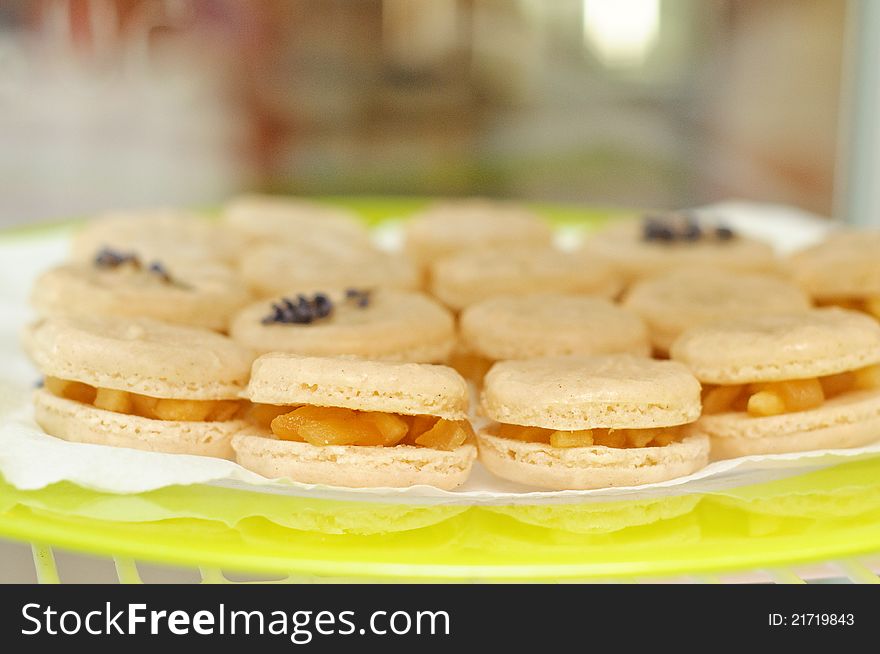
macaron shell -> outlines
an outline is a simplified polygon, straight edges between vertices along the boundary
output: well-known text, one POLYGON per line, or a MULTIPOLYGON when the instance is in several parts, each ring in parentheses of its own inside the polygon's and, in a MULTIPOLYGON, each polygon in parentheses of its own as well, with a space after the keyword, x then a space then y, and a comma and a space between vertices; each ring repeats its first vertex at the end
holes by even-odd
POLYGON ((703 240, 692 242, 651 242, 643 240, 641 222, 636 220, 618 222, 588 237, 583 246, 584 252, 603 258, 613 265, 628 281, 654 276, 684 267, 709 267, 741 272, 760 272, 779 273, 781 268, 770 244, 739 236, 729 241, 703 240))
POLYGON ((710 436, 712 443, 712 458, 716 460, 756 454, 767 454, 856 447, 880 440, 880 391, 862 391, 849 393, 830 399, 815 409, 766 417, 753 417, 741 412, 703 416, 697 424, 699 429, 710 436))
POLYGON ((686 331, 673 345, 670 351, 672 358, 687 365, 702 382, 713 384, 734 384, 767 381, 777 381, 825 376, 880 363, 880 324, 864 314, 836 308, 826 308, 788 314, 759 315, 700 326, 686 331))
POLYGON ((577 354, 629 353, 644 356, 651 354, 647 331, 643 322, 637 315, 602 298, 556 293, 544 293, 513 296, 500 296, 488 299, 468 307, 460 316, 461 337, 466 350, 494 360, 519 359, 577 354))
POLYGON ((639 281, 628 290, 622 305, 640 315, 649 326, 653 346, 663 352, 667 352, 676 338, 689 328, 707 323, 759 314, 796 312, 809 309, 811 305, 809 298, 800 288, 778 277, 760 274, 738 273, 722 270, 699 268, 689 268, 671 272, 659 277, 639 281))
POLYGON ((548 292, 587 294, 608 297, 615 297, 622 289, 621 279, 607 263, 594 257, 587 257, 582 253, 566 252, 550 247, 530 246, 484 248, 466 251, 438 260, 433 264, 430 275, 432 292, 448 306, 457 310, 497 295, 548 292))
POLYGON ((451 368, 439 365, 374 361, 340 358, 306 357, 282 353, 268 353, 254 361, 250 382, 244 396, 257 403, 284 405, 302 404, 411 415, 431 415, 453 420, 462 420, 467 417, 468 401, 468 387, 464 379, 451 368))
POLYGON ((709 454, 709 440, 704 434, 692 434, 680 441, 661 447, 629 448, 592 447, 578 448, 557 448, 546 444, 525 442, 494 436, 485 432, 479 432, 478 441, 480 462, 493 474, 511 481, 550 490, 585 490, 610 487, 633 486, 660 482, 692 474, 707 465, 709 454))
POLYGON ((233 438, 232 443, 238 464, 271 479, 285 478, 302 483, 358 488, 371 487, 390 487, 399 488, 417 485, 427 485, 447 490, 456 488, 466 481, 476 455, 476 447, 472 444, 466 444, 451 451, 404 445, 389 447, 347 446, 320 446, 242 433, 233 438))
POLYGON ((329 288, 350 288, 366 289, 385 288, 416 289, 422 285, 421 275, 413 263, 401 255, 391 254, 349 242, 313 236, 294 243, 268 243, 251 248, 240 258, 240 271, 243 278, 260 297, 276 297, 292 289, 300 289, 304 292, 319 292, 329 288))
POLYGON ((67 380, 79 381, 97 387, 124 390, 153 397, 185 399, 236 399, 247 384, 253 354, 222 335, 203 329, 168 324, 146 318, 122 319, 77 316, 48 318, 29 325, 24 335, 25 349, 43 374, 67 380))
POLYGON ((880 261, 877 256, 880 251, 880 231, 865 231, 847 230, 830 235, 824 242, 795 254, 788 260, 788 268, 794 281, 804 288, 810 295, 819 300, 831 300, 880 296, 880 261))
POLYGON ((592 428, 647 428, 677 426, 695 421, 701 413, 700 384, 683 365, 670 361, 660 361, 623 354, 618 355, 554 357, 495 363, 485 378, 481 401, 484 414, 497 422, 562 430, 574 430, 592 428))
POLYGON ((108 411, 89 405, 57 397, 42 388, 36 392, 34 398, 35 418, 37 423, 49 434, 67 441, 129 448, 147 451, 198 455, 232 459, 231 437, 249 426, 244 421, 200 422, 164 421, 108 411))
MULTIPOLYGON (((244 347, 263 353, 277 351, 312 356, 340 356, 347 355, 376 360, 434 363, 447 361, 456 341, 455 324, 451 313, 438 303, 422 293, 385 289, 380 289, 370 294, 368 304, 363 307, 345 297, 344 292, 336 291, 326 293, 335 306, 330 317, 307 324, 273 323, 266 325, 260 321, 272 312, 272 304, 280 299, 255 303, 242 310, 231 323, 230 336, 244 347)), ((295 301, 297 292, 284 295, 295 301)))
POLYGON ((227 328, 231 316, 252 298, 248 290, 229 267, 211 262, 182 262, 166 267, 174 282, 164 282, 156 275, 145 270, 136 271, 128 267, 106 270, 87 263, 73 263, 60 265, 45 272, 36 280, 32 290, 31 302, 41 316, 67 315, 122 317, 146 317, 173 323, 221 331, 227 328))

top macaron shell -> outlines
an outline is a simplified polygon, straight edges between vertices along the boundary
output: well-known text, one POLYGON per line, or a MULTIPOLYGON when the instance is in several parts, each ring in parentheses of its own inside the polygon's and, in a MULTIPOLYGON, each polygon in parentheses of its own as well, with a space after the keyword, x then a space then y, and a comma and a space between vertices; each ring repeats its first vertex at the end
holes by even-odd
POLYGON ((701 385, 684 366, 672 361, 660 361, 624 354, 619 355, 554 357, 496 363, 485 377, 481 403, 486 415, 497 422, 562 430, 601 428, 617 429, 670 427, 694 422, 701 413, 701 385))
POLYGON ((801 286, 816 300, 833 300, 865 297, 869 296, 880 297, 880 231, 866 231, 848 230, 832 234, 824 242, 795 254, 789 259, 788 264, 793 280, 801 286))
POLYGON ((740 236, 727 240, 708 240, 665 242, 644 240, 642 233, 642 223, 636 219, 616 223, 588 237, 582 248, 587 252, 605 258, 629 281, 656 275, 683 267, 715 267, 734 271, 777 272, 778 266, 773 249, 769 244, 740 236))
POLYGON ((642 320, 635 314, 603 298, 553 293, 542 293, 514 296, 497 296, 468 307, 461 315, 460 326, 462 341, 469 351, 493 360, 519 359, 576 354, 630 353, 645 356, 650 354, 647 330, 642 320))
POLYGON ((753 316, 695 327, 685 332, 671 347, 671 357, 688 366, 703 383, 732 384, 812 378, 840 373, 880 363, 880 324, 864 314, 836 308, 826 308, 788 314, 753 316))
POLYGON ((236 399, 247 384, 253 354, 222 335, 203 329, 168 324, 146 318, 120 319, 93 317, 58 317, 41 320, 29 326, 24 335, 25 349, 40 370, 46 375, 66 380, 79 381, 96 387, 122 390, 159 398, 206 400, 236 399))
POLYGON ((481 199, 468 199, 438 203, 413 216, 404 225, 405 246, 408 253, 418 262, 426 264, 459 251, 474 248, 516 245, 549 245, 552 239, 552 231, 549 225, 537 214, 524 206, 514 203, 481 199))
POLYGON ((619 276, 605 261, 579 253, 561 251, 552 247, 516 246, 469 250, 436 261, 431 268, 431 291, 448 306, 458 310, 495 295, 547 292, 581 293, 613 298, 622 288, 619 276))
POLYGON ((468 402, 468 387, 464 379, 454 370, 445 366, 428 364, 373 361, 340 358, 306 357, 283 353, 270 353, 257 358, 253 365, 250 382, 244 396, 256 403, 283 405, 301 404, 410 415, 429 415, 454 420, 461 420, 467 418, 468 402))
MULTIPOLYGON (((253 304, 241 311, 233 321, 230 330, 231 337, 242 345, 259 352, 279 351, 315 356, 335 356, 348 355, 371 359, 419 362, 439 362, 447 359, 455 343, 455 328, 453 316, 441 305, 422 293, 387 289, 380 289, 370 293, 365 307, 354 301, 345 299, 344 292, 327 293, 333 303, 333 313, 326 318, 308 324, 278 323, 263 324, 262 319, 272 313, 272 302, 264 300, 253 304)), ((285 296, 296 300, 297 293, 289 293, 285 296)))
POLYGON ((720 320, 760 314, 796 312, 809 309, 811 305, 809 298, 800 288, 780 278, 769 275, 738 273, 723 270, 699 268, 680 270, 638 282, 627 292, 622 305, 640 315, 649 326, 654 347, 667 352, 675 339, 690 327, 720 320))
POLYGON ((99 268, 90 263, 72 263, 60 265, 45 272, 37 279, 32 290, 31 302, 41 315, 93 315, 111 317, 145 317, 215 330, 226 330, 230 317, 251 299, 251 294, 232 269, 222 264, 208 261, 194 262, 184 260, 164 267, 171 279, 166 280, 142 267, 138 269, 125 265, 110 269, 99 268))

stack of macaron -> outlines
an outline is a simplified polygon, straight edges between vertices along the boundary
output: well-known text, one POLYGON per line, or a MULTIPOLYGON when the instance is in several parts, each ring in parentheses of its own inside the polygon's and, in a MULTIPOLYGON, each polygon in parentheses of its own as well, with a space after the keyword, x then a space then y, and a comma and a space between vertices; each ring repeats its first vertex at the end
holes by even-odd
POLYGON ((429 206, 403 223, 403 247, 393 252, 378 246, 358 214, 330 204, 291 198, 248 195, 227 202, 218 218, 180 210, 117 212, 96 217, 74 236, 71 260, 40 275, 31 295, 39 319, 25 331, 25 348, 45 378, 35 396, 36 420, 47 433, 70 441, 229 458, 266 477, 348 487, 402 487, 425 484, 449 490, 465 482, 476 459, 497 477, 531 487, 560 490, 639 485, 688 476, 713 459, 865 445, 880 438, 880 234, 842 233, 783 261, 769 245, 739 233, 721 220, 696 212, 675 212, 616 222, 565 248, 541 214, 521 204, 483 200, 448 201, 429 206))

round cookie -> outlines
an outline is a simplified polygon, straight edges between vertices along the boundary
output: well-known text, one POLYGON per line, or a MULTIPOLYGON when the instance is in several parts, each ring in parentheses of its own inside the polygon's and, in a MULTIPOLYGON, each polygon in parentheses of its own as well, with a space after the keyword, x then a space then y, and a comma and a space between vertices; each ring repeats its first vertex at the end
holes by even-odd
MULTIPOLYGON (((300 322, 272 321, 274 305, 284 304, 281 299, 257 302, 242 310, 231 323, 230 336, 244 346, 261 353, 274 351, 313 356, 353 356, 361 358, 394 361, 435 363, 447 360, 456 342, 454 319, 447 309, 422 293, 388 289, 380 289, 365 295, 354 296, 341 292, 321 294, 331 302, 332 310, 326 317, 313 320, 308 315, 300 322)), ((297 293, 286 295, 292 303, 297 302, 297 293)))
POLYGON ((486 376, 482 396, 482 406, 486 415, 497 422, 562 430, 578 430, 588 428, 628 429, 666 427, 694 422, 700 416, 700 384, 684 366, 676 362, 655 360, 624 354, 614 355, 553 357, 496 363, 486 376))
POLYGON ((430 272, 432 292, 449 307, 459 310, 485 299, 498 295, 552 292, 596 295, 610 298, 617 295, 622 287, 620 278, 608 264, 599 259, 588 257, 581 253, 561 251, 552 247, 528 246, 502 247, 466 251, 435 261, 430 272))
POLYGON ((369 245, 371 236, 365 225, 354 212, 325 203, 292 197, 249 194, 233 198, 223 207, 223 223, 248 241, 297 241, 305 234, 320 234, 328 238, 334 238, 369 245))
POLYGON ((227 330, 232 315, 252 299, 249 290, 231 268, 219 263, 207 261, 197 262, 182 260, 172 265, 151 269, 144 263, 103 266, 92 263, 68 263, 53 268, 43 273, 36 281, 32 289, 31 302, 41 316, 70 315, 116 317, 144 317, 219 331, 227 330))
POLYGON ((809 309, 811 305, 805 293, 796 286, 780 278, 768 275, 730 272, 723 269, 678 269, 658 277, 637 282, 628 290, 622 305, 640 315, 648 325, 653 346, 658 352, 667 353, 675 339, 691 327, 713 322, 753 315, 794 312, 809 309))
MULTIPOLYGON (((732 234, 730 238, 718 238, 708 236, 695 240, 646 238, 646 223, 636 220, 627 220, 618 222, 588 237, 582 246, 585 252, 602 258, 612 264, 627 281, 651 277, 683 267, 719 268, 737 272, 778 272, 778 265, 771 245, 738 235, 732 234)), ((706 227, 701 227, 704 234, 715 234, 706 227)))
MULTIPOLYGON (((259 357, 254 363, 246 395, 253 402, 291 408, 294 413, 300 406, 372 412, 402 416, 429 416, 450 421, 465 421, 467 416, 468 392, 466 381, 450 368, 434 365, 295 356, 291 354, 271 353, 259 357)), ((389 446, 322 444, 280 438, 255 426, 252 432, 238 434, 232 441, 238 463, 249 469, 271 478, 288 478, 301 483, 354 487, 403 487, 425 484, 449 490, 464 482, 476 457, 476 448, 470 436, 448 450, 399 442, 389 446)))
POLYGON ((880 324, 863 314, 836 308, 825 308, 786 314, 750 316, 696 327, 686 331, 671 347, 671 357, 687 366, 704 383, 729 385, 745 383, 781 381, 827 376, 880 363, 880 324))
POLYGON ((848 230, 832 234, 824 242, 795 254, 788 260, 788 267, 794 281, 806 290, 816 301, 825 302, 853 299, 880 298, 880 231, 864 231, 848 230))
POLYGON ((468 351, 492 360, 521 359, 576 354, 588 355, 593 354, 626 353, 648 356, 650 352, 646 327, 636 314, 615 305, 607 299, 557 293, 542 293, 513 296, 497 296, 469 306, 460 316, 460 331, 462 340, 468 351))
POLYGON ((386 288, 417 289, 421 284, 421 276, 413 263, 404 257, 383 252, 351 242, 316 237, 303 239, 297 243, 269 243, 257 246, 247 251, 240 259, 240 271, 243 278, 257 294, 263 297, 279 296, 291 289, 299 289, 303 292, 319 292, 328 288, 386 288))
POLYGON ((76 261, 91 262, 96 253, 106 248, 125 253, 137 254, 143 261, 158 260, 168 264, 181 260, 234 262, 243 246, 242 239, 236 234, 226 229, 217 221, 195 212, 166 208, 123 212, 119 211, 102 214, 88 221, 73 237, 71 248, 72 258, 76 261))
POLYGON ((49 434, 72 441, 120 446, 146 450, 231 457, 230 438, 247 425, 236 417, 240 410, 238 399, 247 382, 252 354, 225 337, 203 329, 171 325, 148 319, 114 319, 95 317, 61 317, 42 320, 30 326, 24 334, 25 349, 46 378, 46 386, 35 393, 35 415, 38 422, 49 434), (99 404, 103 392, 114 402, 114 410, 99 404), (58 386, 79 388, 75 397, 58 386), (183 419, 196 411, 201 419, 183 419))
POLYGON ((524 206, 515 203, 480 199, 466 199, 440 202, 411 217, 404 225, 405 250, 420 264, 425 265, 459 251, 474 248, 521 245, 542 246, 549 245, 552 239, 552 229, 540 216, 524 206))

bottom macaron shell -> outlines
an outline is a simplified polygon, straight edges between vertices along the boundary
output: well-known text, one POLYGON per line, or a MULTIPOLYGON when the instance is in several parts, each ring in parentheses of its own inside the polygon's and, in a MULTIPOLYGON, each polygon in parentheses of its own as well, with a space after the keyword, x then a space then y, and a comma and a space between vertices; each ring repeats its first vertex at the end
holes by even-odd
POLYGON ((846 394, 830 400, 816 409, 767 417, 753 417, 741 412, 704 416, 698 423, 700 430, 712 439, 711 458, 717 460, 759 454, 774 454, 825 449, 839 449, 863 446, 880 440, 880 391, 872 390, 846 394))
POLYGON ((627 448, 613 448, 601 446, 576 448, 557 448, 546 444, 513 440, 479 432, 478 439, 480 462, 493 474, 511 481, 551 490, 586 490, 611 487, 634 486, 664 481, 688 475, 704 467, 708 463, 709 440, 704 434, 691 434, 681 441, 661 447, 627 448))
POLYGON ((233 452, 230 442, 232 436, 246 427, 247 423, 237 420, 218 422, 191 422, 158 420, 104 410, 88 405, 58 397, 44 390, 40 390, 34 395, 35 421, 49 434, 67 441, 102 445, 176 454, 189 454, 233 459, 233 452))
POLYGON ((451 451, 403 445, 390 447, 352 446, 317 446, 307 443, 281 440, 270 437, 239 433, 232 441, 238 463, 248 469, 270 479, 283 478, 306 484, 318 484, 352 488, 385 487, 401 488, 417 485, 429 485, 445 490, 451 490, 461 485, 467 479, 476 455, 476 447, 472 444, 466 444, 451 451))

